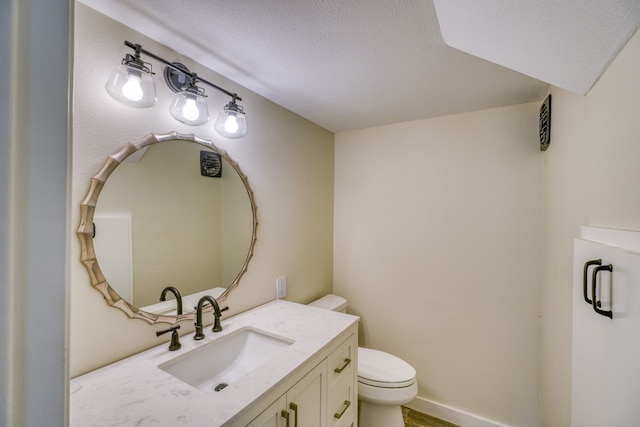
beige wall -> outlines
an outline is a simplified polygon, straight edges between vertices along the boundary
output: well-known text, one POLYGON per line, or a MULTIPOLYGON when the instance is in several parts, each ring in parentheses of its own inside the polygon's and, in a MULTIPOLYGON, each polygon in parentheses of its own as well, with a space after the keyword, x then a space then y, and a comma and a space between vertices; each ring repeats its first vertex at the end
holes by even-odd
MULTIPOLYGON (((306 303, 332 290, 333 169, 333 134, 241 87, 198 64, 97 13, 81 4, 76 6, 74 82, 74 124, 71 209, 71 222, 74 232, 79 224, 79 204, 87 192, 90 178, 98 172, 107 157, 117 151, 126 143, 152 133, 178 132, 193 133, 202 138, 212 140, 240 164, 255 192, 259 225, 255 255, 239 286, 224 303, 230 307, 229 316, 275 299, 275 277, 286 274, 288 280, 287 299, 306 303), (173 119, 167 112, 172 93, 163 83, 161 64, 154 63, 159 102, 150 109, 128 108, 111 99, 103 88, 112 68, 131 50, 123 45, 124 40, 142 44, 145 48, 169 60, 182 62, 204 78, 241 94, 250 129, 247 136, 240 140, 226 140, 215 133, 212 121, 204 126, 189 127, 173 119)), ((79 260, 79 242, 72 237, 70 253, 70 360, 72 377, 166 341, 168 337, 156 338, 154 332, 162 327, 149 325, 144 321, 128 319, 122 312, 106 305, 99 293, 91 288, 88 275, 79 260)), ((206 86, 212 116, 228 101, 227 97, 206 86)), ((194 329, 191 322, 182 322, 182 334, 194 329)))
POLYGON ((362 316, 362 344, 396 354, 417 368, 420 397, 511 425, 536 426, 538 422, 538 294, 541 275, 541 242, 542 158, 537 137, 538 104, 528 104, 338 134, 336 138, 334 270, 334 292, 348 298, 352 312, 362 316))
POLYGON ((334 271, 334 292, 348 297, 353 312, 362 316, 363 344, 396 353, 417 367, 420 388, 419 397, 509 425, 561 427, 571 426, 572 245, 581 225, 640 230, 640 169, 637 164, 640 157, 640 37, 637 33, 586 97, 553 88, 552 146, 544 153, 537 152, 537 103, 344 133, 336 135, 334 271))
POLYGON ((572 281, 573 239, 578 236, 580 226, 589 225, 625 229, 640 230, 640 166, 640 34, 636 34, 585 98, 557 89, 552 90, 552 143, 544 157, 544 234, 543 259, 544 273, 541 291, 541 350, 540 355, 541 377, 541 407, 545 427, 569 426, 571 414, 571 375, 572 281))

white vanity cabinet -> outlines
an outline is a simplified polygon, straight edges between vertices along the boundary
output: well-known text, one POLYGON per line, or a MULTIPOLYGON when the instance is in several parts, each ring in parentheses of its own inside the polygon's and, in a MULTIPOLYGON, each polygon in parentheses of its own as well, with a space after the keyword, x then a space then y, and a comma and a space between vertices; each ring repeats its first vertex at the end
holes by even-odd
POLYGON ((299 426, 322 427, 326 425, 326 402, 327 380, 327 361, 324 360, 306 375, 282 396, 278 399, 254 420, 248 424, 248 427, 295 427, 299 426))
MULTIPOLYGON (((242 417, 231 425, 236 426, 261 427, 347 427, 356 425, 357 403, 357 335, 353 333, 343 340, 338 340, 329 350, 330 354, 307 373, 301 372, 302 378, 284 393, 271 399, 267 398, 267 402, 273 402, 254 419, 248 422, 242 417)), ((246 413, 249 418, 251 413, 255 413, 256 407, 246 413)), ((256 403, 258 407, 262 404, 256 403)))
POLYGON ((204 340, 194 340, 191 334, 181 337, 182 348, 177 352, 168 351, 166 343, 73 379, 70 384, 70 427, 97 425, 105 427, 138 426, 142 427, 187 425, 193 427, 209 426, 214 427, 287 427, 287 421, 283 414, 288 414, 290 427, 348 427, 357 425, 357 351, 358 317, 281 300, 276 300, 224 320, 222 332, 206 334, 204 340), (172 363, 179 363, 195 376, 201 375, 205 385, 211 375, 225 375, 227 386, 217 392, 191 378, 189 382, 165 368, 172 363), (255 340, 250 348, 238 345, 239 337, 255 340), (216 374, 214 369, 218 361, 225 374, 216 374), (277 347, 269 349, 263 345, 274 344, 269 337, 276 341, 277 347), (202 358, 203 351, 210 356, 202 358))

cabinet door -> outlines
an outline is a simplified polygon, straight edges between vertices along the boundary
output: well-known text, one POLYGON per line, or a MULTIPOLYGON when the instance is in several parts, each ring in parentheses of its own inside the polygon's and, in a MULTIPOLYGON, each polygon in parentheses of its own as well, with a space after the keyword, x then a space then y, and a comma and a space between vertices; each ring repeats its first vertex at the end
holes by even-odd
POLYGON ((355 419, 355 415, 357 408, 357 399, 354 398, 356 394, 351 384, 347 384, 347 387, 340 389, 339 393, 333 393, 333 397, 329 399, 327 420, 328 419, 327 427, 341 427, 351 425, 355 419))
POLYGON ((607 426, 639 426, 640 406, 638 402, 640 378, 640 286, 640 255, 620 248, 577 239, 574 246, 575 261, 574 266, 573 344, 572 407, 572 425, 578 427, 607 426), (587 288, 585 293, 584 274, 586 261, 599 259, 604 266, 612 265, 611 273, 606 270, 594 275, 592 268, 587 271, 587 288), (591 304, 586 303, 586 298, 600 302, 600 310, 611 311, 611 318, 598 314, 591 304), (596 295, 592 294, 594 278, 597 286, 596 295))
POLYGON ((335 390, 336 387, 341 387, 343 382, 353 382, 356 377, 355 367, 357 363, 357 344, 355 340, 355 336, 351 335, 330 354, 328 358, 329 380, 329 390, 335 390))
POLYGON ((327 361, 325 360, 312 370, 289 390, 286 395, 287 399, 286 405, 287 410, 290 414, 290 427, 322 427, 326 426, 326 416, 327 370, 327 361))
POLYGON ((328 358, 328 370, 329 384, 328 389, 327 426, 332 427, 350 426, 356 418, 357 414, 357 344, 356 335, 352 335, 334 350, 328 358))
POLYGON ((247 427, 283 427, 292 426, 291 420, 288 425, 284 416, 283 412, 286 406, 286 397, 282 396, 260 414, 260 415, 247 425, 247 427))

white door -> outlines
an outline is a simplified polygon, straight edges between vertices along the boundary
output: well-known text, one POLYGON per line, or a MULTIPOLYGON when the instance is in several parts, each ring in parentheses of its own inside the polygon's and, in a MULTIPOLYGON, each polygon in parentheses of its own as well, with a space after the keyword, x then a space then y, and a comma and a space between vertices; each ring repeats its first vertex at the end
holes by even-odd
POLYGON ((577 427, 604 426, 627 427, 640 426, 640 255, 621 248, 579 239, 574 241, 573 348, 572 405, 572 426, 577 427), (593 295, 594 271, 599 268, 595 275, 596 291, 593 295), (585 277, 585 263, 599 260, 600 264, 587 264, 585 277), (593 298, 599 305, 593 306, 593 298), (607 271, 610 264, 612 272, 607 271), (585 299, 592 300, 590 305, 585 299))

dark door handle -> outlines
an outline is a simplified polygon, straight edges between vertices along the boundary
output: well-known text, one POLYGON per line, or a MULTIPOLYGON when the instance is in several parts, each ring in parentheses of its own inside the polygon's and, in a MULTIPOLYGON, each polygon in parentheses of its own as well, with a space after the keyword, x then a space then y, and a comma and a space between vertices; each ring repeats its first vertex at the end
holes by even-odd
POLYGON ((588 271, 589 267, 593 265, 598 265, 599 267, 602 263, 601 259, 595 259, 597 260, 592 260, 588 261, 584 264, 583 275, 583 292, 584 300, 590 305, 592 305, 592 300, 588 298, 588 288, 587 284, 588 276, 588 271))
POLYGON ((601 310, 599 307, 601 306, 601 302, 596 300, 597 276, 600 271, 607 271, 612 272, 612 266, 610 263, 609 265, 601 266, 596 267, 593 271, 592 278, 592 299, 593 297, 592 305, 595 312, 601 315, 608 317, 612 319, 612 310, 601 310))

